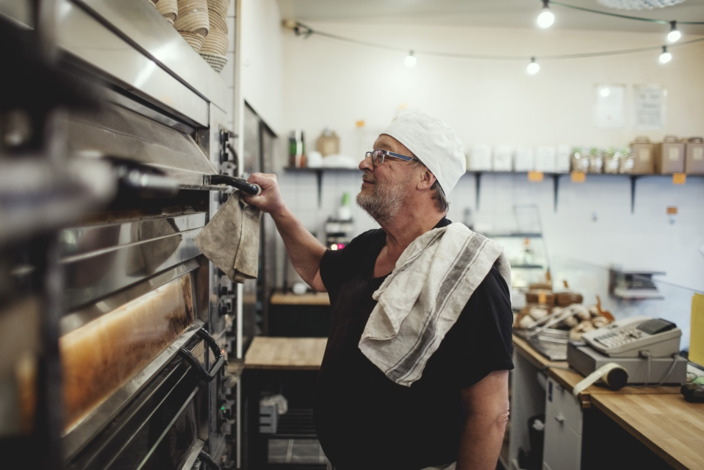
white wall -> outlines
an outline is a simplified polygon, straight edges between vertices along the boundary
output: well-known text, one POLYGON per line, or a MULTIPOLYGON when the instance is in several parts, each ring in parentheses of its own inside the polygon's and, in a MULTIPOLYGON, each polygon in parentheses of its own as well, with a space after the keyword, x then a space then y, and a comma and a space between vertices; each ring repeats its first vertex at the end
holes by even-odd
POLYGON ((276 133, 285 134, 286 130, 283 120, 282 93, 282 85, 284 77, 282 54, 282 40, 281 17, 275 1, 271 0, 242 0, 242 17, 241 46, 242 56, 240 61, 242 96, 276 133))
POLYGON ((362 119, 373 129, 384 127, 401 107, 418 108, 440 116, 456 129, 467 146, 479 143, 546 144, 559 143, 601 145, 626 145, 637 135, 645 135, 657 141, 666 133, 680 136, 701 135, 704 131, 704 87, 694 85, 704 72, 704 42, 670 49, 675 57, 666 68, 656 62, 663 35, 518 30, 443 28, 424 26, 404 27, 388 25, 361 26, 310 23, 313 29, 357 40, 414 50, 419 64, 410 70, 403 65, 404 53, 349 43, 314 35, 308 38, 296 37, 289 30, 284 33, 284 119, 287 126, 303 128, 313 143, 324 125, 332 126, 342 138, 342 153, 355 153, 353 132, 355 121, 362 119), (596 85, 602 83, 627 85, 627 106, 631 105, 633 85, 652 83, 664 86, 668 90, 666 128, 658 132, 636 131, 630 122, 622 130, 601 130, 592 125, 592 112, 596 85), (541 56, 548 56, 643 48, 651 44, 656 50, 631 54, 581 59, 541 60, 541 56), (515 60, 467 59, 426 55, 423 51, 519 58, 515 60), (537 76, 529 77, 523 72, 532 54, 542 63, 542 71, 537 76))
MULTIPOLYGON (((670 48, 675 58, 666 68, 656 62, 662 35, 516 30, 351 25, 310 23, 313 29, 354 39, 417 51, 418 65, 412 70, 403 66, 404 53, 343 42, 314 35, 306 39, 283 31, 283 83, 280 169, 286 164, 285 149, 288 132, 296 127, 305 131, 309 149, 324 127, 331 127, 341 138, 341 153, 358 159, 361 155, 354 122, 364 120, 368 131, 366 147, 370 147, 375 133, 386 125, 400 109, 420 109, 439 116, 455 128, 468 149, 477 143, 522 145, 557 144, 605 146, 626 146, 639 134, 659 142, 667 133, 683 137, 704 135, 704 43, 670 48), (633 106, 633 85, 658 84, 667 90, 665 128, 657 131, 636 130, 629 112, 623 129, 609 130, 595 128, 592 118, 596 84, 625 84, 627 111, 633 106), (529 57, 634 49, 653 45, 653 51, 593 58, 543 61, 540 74, 530 78, 524 71, 529 57), (420 51, 518 57, 514 60, 465 59, 427 55, 420 51)), ((606 307, 625 312, 638 308, 688 324, 691 290, 704 291, 704 255, 699 251, 704 243, 704 177, 690 177, 684 186, 676 186, 666 177, 648 177, 636 179, 634 209, 631 213, 631 180, 628 176, 588 175, 585 183, 571 183, 567 175, 559 179, 557 210, 554 206, 554 186, 551 177, 540 183, 527 182, 525 174, 482 175, 480 200, 477 206, 475 175, 467 174, 451 196, 450 218, 461 222, 465 208, 472 209, 477 226, 487 230, 516 229, 515 206, 533 205, 537 210, 556 281, 566 278, 572 287, 585 293, 585 302, 594 302, 596 293, 603 297, 609 265, 666 272, 660 279, 680 287, 668 288, 668 300, 633 304, 602 297, 606 307), (670 205, 679 209, 673 220, 665 214, 670 205)), ((357 194, 361 179, 357 172, 331 172, 323 174, 321 196, 318 200, 316 175, 280 171, 279 176, 286 201, 308 226, 322 237, 324 220, 333 213, 343 193, 357 194)), ((376 224, 355 206, 356 233, 376 224)))

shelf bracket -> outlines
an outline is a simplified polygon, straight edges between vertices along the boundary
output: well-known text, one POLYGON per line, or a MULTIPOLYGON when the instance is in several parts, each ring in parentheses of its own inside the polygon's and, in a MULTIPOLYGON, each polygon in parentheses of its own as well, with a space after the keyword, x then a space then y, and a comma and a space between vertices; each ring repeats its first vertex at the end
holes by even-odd
POLYGON ((476 211, 479 211, 480 205, 480 197, 481 191, 480 187, 481 183, 481 172, 474 173, 475 177, 475 195, 476 207, 476 211))
POLYGON ((317 196, 318 202, 317 206, 319 210, 321 208, 322 198, 322 179, 323 175, 321 170, 316 170, 317 188, 317 196))
POLYGON ((560 175, 556 173, 552 175, 553 181, 553 190, 554 208, 554 212, 557 212, 558 204, 559 183, 559 179, 560 175))
POLYGON ((630 180, 631 198, 630 203, 631 201, 631 214, 635 213, 634 212, 635 198, 636 188, 636 184, 637 176, 630 176, 630 180))

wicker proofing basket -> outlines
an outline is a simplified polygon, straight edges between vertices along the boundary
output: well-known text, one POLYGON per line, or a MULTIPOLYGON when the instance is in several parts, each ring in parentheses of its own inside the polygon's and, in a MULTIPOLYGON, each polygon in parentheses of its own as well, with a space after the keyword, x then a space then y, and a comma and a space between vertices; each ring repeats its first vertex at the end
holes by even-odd
POLYGON ((210 28, 209 21, 209 17, 207 7, 207 0, 178 0, 178 17, 174 23, 174 27, 180 32, 194 32, 206 37, 210 28))
POLYGON ((201 53, 201 55, 206 62, 210 65, 212 69, 219 73, 227 62, 227 57, 218 55, 212 54, 201 53))
POLYGON ((213 12, 209 10, 210 31, 216 30, 221 32, 227 34, 228 30, 226 19, 213 12))
POLYGON ((179 31, 179 33, 188 43, 196 52, 200 52, 202 48, 205 38, 200 34, 195 32, 183 31, 179 31))
POLYGON ((223 56, 226 56, 228 49, 228 38, 226 34, 220 31, 213 29, 211 29, 208 35, 203 42, 201 53, 223 56))
POLYGON ((177 0, 158 0, 154 3, 157 10, 169 23, 174 24, 174 23, 178 16, 178 9, 177 0))
POLYGON ((216 14, 224 19, 226 17, 230 2, 230 0, 207 0, 208 8, 211 12, 216 14))

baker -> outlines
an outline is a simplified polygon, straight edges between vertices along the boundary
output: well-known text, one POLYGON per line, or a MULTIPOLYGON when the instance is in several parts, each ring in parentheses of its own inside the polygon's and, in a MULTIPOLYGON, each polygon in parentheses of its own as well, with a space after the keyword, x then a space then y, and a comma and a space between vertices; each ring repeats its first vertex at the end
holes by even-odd
POLYGON ((467 168, 461 142, 445 122, 421 112, 408 112, 399 116, 381 133, 358 166, 363 173, 357 202, 381 227, 358 235, 342 251, 327 250, 285 206, 274 174, 252 174, 248 180, 261 186, 261 195, 245 197, 247 201, 272 216, 295 270, 315 290, 329 292, 332 319, 328 340, 315 391, 315 425, 322 448, 335 470, 495 469, 509 416, 509 372, 512 368, 510 268, 499 244, 447 218, 449 195, 467 168))

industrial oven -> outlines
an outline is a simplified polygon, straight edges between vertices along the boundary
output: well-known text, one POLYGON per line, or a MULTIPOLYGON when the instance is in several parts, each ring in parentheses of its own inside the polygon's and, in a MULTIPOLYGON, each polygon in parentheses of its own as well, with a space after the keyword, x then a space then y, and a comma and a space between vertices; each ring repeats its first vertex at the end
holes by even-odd
POLYGON ((0 35, 4 67, 0 93, 0 358, 0 459, 11 468, 42 469, 145 469, 238 468, 239 363, 242 355, 239 286, 228 279, 201 254, 193 241, 223 202, 241 187, 236 135, 227 123, 234 121, 227 85, 161 16, 148 0, 0 1, 0 35))

